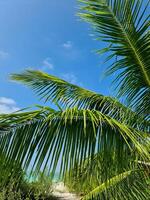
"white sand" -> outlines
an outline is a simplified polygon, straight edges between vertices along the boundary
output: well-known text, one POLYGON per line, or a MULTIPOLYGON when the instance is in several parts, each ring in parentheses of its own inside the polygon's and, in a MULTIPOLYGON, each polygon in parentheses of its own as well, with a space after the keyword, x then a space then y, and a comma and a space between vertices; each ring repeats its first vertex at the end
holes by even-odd
POLYGON ((53 190, 53 195, 63 200, 78 200, 81 199, 74 194, 69 192, 68 188, 65 186, 63 182, 56 182, 58 183, 54 183, 52 188, 53 190))

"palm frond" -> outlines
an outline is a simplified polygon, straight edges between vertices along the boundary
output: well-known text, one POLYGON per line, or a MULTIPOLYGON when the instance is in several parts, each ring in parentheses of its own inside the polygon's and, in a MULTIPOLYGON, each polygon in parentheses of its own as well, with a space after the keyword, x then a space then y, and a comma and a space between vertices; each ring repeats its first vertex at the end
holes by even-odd
POLYGON ((82 198, 84 200, 89 200, 93 199, 102 200, 102 199, 109 200, 109 199, 116 200, 114 199, 121 200, 131 199, 136 200, 140 199, 142 200, 149 199, 150 191, 149 193, 148 185, 146 181, 144 172, 139 170, 137 170, 133 169, 135 170, 126 171, 113 177, 106 182, 103 183, 94 189, 82 198))
POLYGON ((50 171, 55 171, 60 160, 61 166, 61 174, 65 174, 68 170, 73 168, 78 163, 82 164, 87 156, 91 157, 95 155, 95 153, 102 152, 114 152, 113 155, 119 160, 125 158, 129 152, 135 152, 145 160, 149 160, 149 154, 147 144, 148 138, 147 134, 134 130, 126 125, 121 123, 114 119, 95 110, 79 110, 76 108, 68 109, 64 111, 55 111, 51 109, 44 108, 41 110, 28 113, 24 113, 9 115, 7 120, 3 120, 3 117, 0 118, 0 126, 7 125, 9 129, 6 134, 1 134, 0 148, 2 152, 6 154, 8 159, 15 160, 22 164, 24 168, 28 168, 32 160, 33 169, 39 171, 44 168, 44 170, 47 166, 50 171), (34 164, 33 162, 34 157, 34 164))
POLYGON ((67 82, 54 76, 41 72, 41 71, 28 70, 23 73, 19 74, 15 74, 11 75, 12 79, 23 83, 32 88, 40 97, 46 101, 51 101, 59 105, 59 104, 64 108, 71 108, 75 106, 79 108, 80 109, 84 109, 97 110, 115 119, 122 121, 122 122, 140 130, 147 131, 149 131, 150 124, 145 119, 128 108, 115 99, 110 97, 106 97, 102 95, 67 82))
MULTIPOLYGON (((101 152, 95 155, 91 158, 87 158, 82 166, 78 165, 70 171, 65 175, 65 182, 67 186, 71 189, 73 188, 77 193, 82 194, 83 198, 81 199, 107 200, 112 199, 110 200, 135 199, 149 199, 149 186, 150 186, 148 182, 149 178, 149 169, 146 163, 138 160, 137 155, 133 153, 127 153, 126 157, 118 159, 119 158, 115 156, 114 151, 108 150, 107 153, 101 152), (123 163, 118 165, 118 162, 123 163), (135 163, 134 159, 137 159, 135 163)), ((126 154, 126 150, 124 148, 124 154, 126 154)))
POLYGON ((117 56, 117 60, 113 61, 113 63, 108 69, 108 74, 112 74, 118 70, 118 74, 114 81, 117 85, 117 89, 119 89, 118 97, 125 96, 127 99, 130 106, 134 108, 138 112, 146 116, 150 114, 146 112, 150 110, 150 47, 150 34, 149 30, 150 24, 150 20, 149 7, 150 3, 149 1, 133 0, 80 0, 81 4, 81 13, 79 14, 82 18, 91 23, 98 35, 103 41, 111 44, 108 51, 112 52, 109 58, 117 56))

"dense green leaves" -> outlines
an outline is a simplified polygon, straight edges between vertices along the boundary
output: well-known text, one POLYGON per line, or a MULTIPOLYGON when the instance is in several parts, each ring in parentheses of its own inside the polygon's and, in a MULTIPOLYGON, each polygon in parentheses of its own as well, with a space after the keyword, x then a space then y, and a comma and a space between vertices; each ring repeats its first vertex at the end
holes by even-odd
POLYGON ((134 153, 130 154, 128 153, 127 155, 119 159, 119 158, 114 156, 114 151, 108 151, 104 156, 103 153, 96 154, 92 159, 92 163, 91 166, 88 159, 85 161, 83 166, 77 166, 77 170, 73 169, 70 173, 66 175, 65 179, 67 186, 74 190, 78 193, 84 194, 83 199, 98 199, 98 200, 105 199, 109 200, 110 199, 115 199, 119 200, 128 199, 149 199, 150 192, 148 186, 147 180, 149 175, 145 173, 145 169, 142 165, 135 163, 137 162, 132 162, 135 157, 134 153), (118 164, 119 161, 122 165, 118 164))
MULTIPOLYGON (((4 153, 6 153, 7 157, 18 161, 26 168, 30 165, 31 161, 34 155, 35 159, 33 164, 33 168, 39 171, 43 165, 45 169, 47 167, 54 172, 60 159, 61 161, 61 169, 63 174, 73 167, 79 162, 82 166, 82 162, 86 159, 87 155, 91 157, 95 155, 95 153, 102 152, 114 152, 114 157, 123 158, 129 151, 135 151, 144 159, 149 159, 149 153, 146 144, 147 135, 132 129, 126 125, 122 124, 116 120, 107 116, 96 110, 79 110, 76 108, 68 109, 64 111, 56 111, 45 108, 41 110, 28 113, 14 114, 10 115, 5 119, 4 124, 7 125, 10 130, 4 136, 2 132, 0 147, 4 153), (127 150, 126 154, 122 148, 128 149, 127 150), (51 157, 51 164, 48 162, 51 157), (11 127, 12 121, 13 123, 13 127, 11 127)), ((3 126, 3 115, 0 120, 2 126, 3 126)))
POLYGON ((105 199, 109 200, 110 199, 115 199, 122 200, 129 199, 136 200, 140 199, 142 200, 149 199, 150 192, 149 192, 143 171, 138 170, 132 171, 126 171, 113 177, 106 182, 103 183, 94 189, 82 198, 84 200, 94 199, 98 199, 98 200, 102 199, 105 194, 105 199), (140 183, 142 180, 142 184, 140 183))

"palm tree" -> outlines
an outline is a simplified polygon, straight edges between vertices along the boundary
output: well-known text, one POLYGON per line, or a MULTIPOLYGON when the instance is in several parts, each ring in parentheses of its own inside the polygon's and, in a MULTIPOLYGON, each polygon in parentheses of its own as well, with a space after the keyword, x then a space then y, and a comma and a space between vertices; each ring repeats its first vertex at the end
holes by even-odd
POLYGON ((40 71, 28 70, 20 74, 14 74, 10 76, 13 80, 21 82, 34 90, 38 96, 46 102, 52 102, 59 108, 55 110, 49 107, 38 106, 37 110, 31 111, 24 111, 7 115, 0 115, 0 131, 1 137, 0 148, 2 152, 6 154, 8 162, 13 159, 22 164, 23 169, 27 169, 32 164, 32 170, 37 172, 47 169, 54 174, 59 162, 61 163, 60 170, 60 175, 68 177, 84 187, 88 188, 83 199, 91 199, 140 200, 150 199, 149 180, 149 168, 150 156, 149 152, 150 142, 150 111, 150 27, 150 17, 149 10, 150 2, 147 0, 143 1, 139 0, 80 0, 80 14, 81 18, 90 23, 94 29, 97 39, 109 44, 104 49, 97 52, 107 54, 107 60, 112 60, 112 64, 108 67, 107 74, 109 75, 118 72, 114 81, 118 95, 114 98, 101 95, 72 84, 53 76, 47 74, 40 71), (126 100, 125 105, 119 102, 120 97, 126 100))

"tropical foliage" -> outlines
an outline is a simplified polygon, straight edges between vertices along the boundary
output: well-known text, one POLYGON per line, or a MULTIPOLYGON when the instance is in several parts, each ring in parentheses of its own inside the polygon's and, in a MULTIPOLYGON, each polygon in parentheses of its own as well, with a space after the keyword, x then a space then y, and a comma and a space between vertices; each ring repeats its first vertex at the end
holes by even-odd
POLYGON ((98 51, 98 53, 105 53, 107 60, 111 60, 112 65, 108 67, 106 74, 110 75, 115 73, 116 77, 113 83, 118 95, 114 98, 101 95, 72 84, 53 76, 47 74, 40 71, 28 70, 20 74, 12 74, 11 79, 21 82, 31 88, 40 98, 46 102, 50 102, 56 105, 58 109, 55 110, 49 107, 37 106, 37 109, 33 111, 22 111, 7 115, 0 115, 0 133, 1 137, 0 146, 1 151, 7 156, 8 164, 12 159, 21 164, 25 170, 30 166, 32 161, 32 171, 38 172, 42 169, 47 169, 54 174, 59 163, 61 163, 59 174, 66 177, 66 182, 74 184, 75 191, 80 191, 84 194, 83 199, 105 199, 126 200, 131 199, 140 200, 150 199, 149 170, 150 156, 149 152, 150 142, 150 97, 150 17, 149 10, 150 2, 147 0, 143 1, 139 0, 80 0, 80 9, 79 16, 83 19, 91 23, 93 27, 98 40, 103 41, 107 46, 103 49, 98 51), (126 100, 125 104, 120 103, 121 98, 126 100), (76 188, 78 184, 81 188, 76 188))
POLYGON ((16 163, 12 161, 8 164, 6 161, 5 156, 0 154, 0 200, 38 200, 42 199, 47 200, 57 200, 57 198, 52 195, 52 181, 49 176, 45 173, 40 172, 36 178, 37 179, 32 179, 32 182, 29 178, 23 171, 21 168, 21 166, 16 163))
POLYGON ((11 185, 16 188, 16 190, 20 189, 24 183, 24 174, 22 170, 20 165, 17 165, 13 162, 12 161, 10 165, 7 165, 6 160, 5 162, 5 157, 4 155, 0 155, 0 192, 5 188, 9 187, 11 185))

